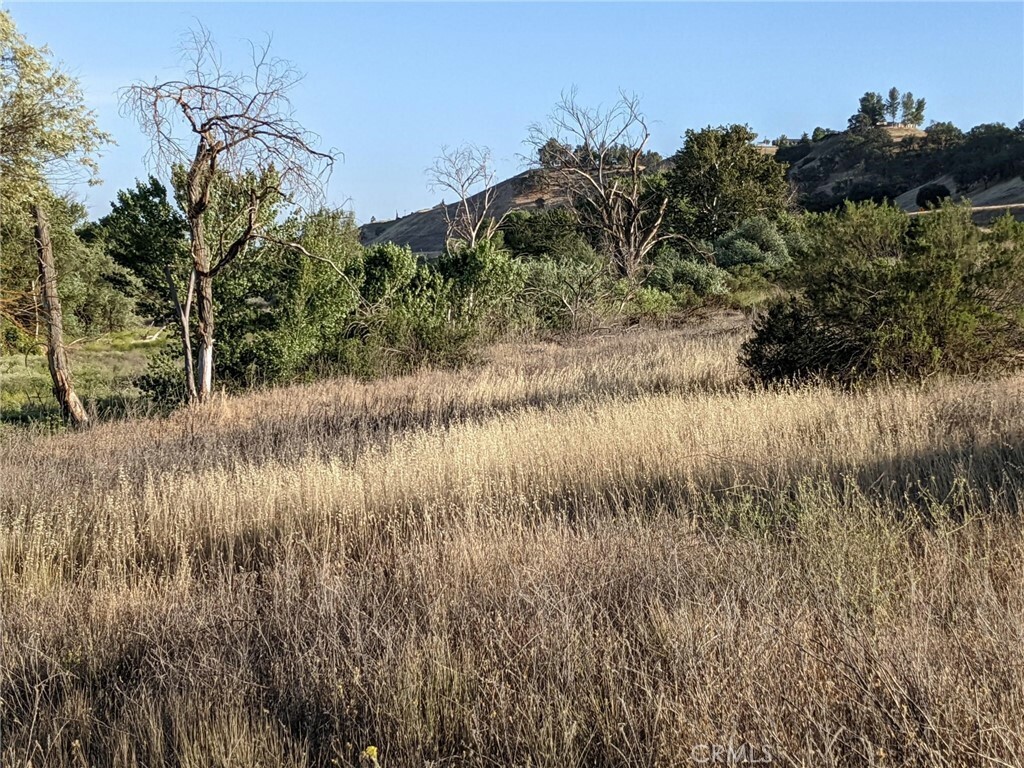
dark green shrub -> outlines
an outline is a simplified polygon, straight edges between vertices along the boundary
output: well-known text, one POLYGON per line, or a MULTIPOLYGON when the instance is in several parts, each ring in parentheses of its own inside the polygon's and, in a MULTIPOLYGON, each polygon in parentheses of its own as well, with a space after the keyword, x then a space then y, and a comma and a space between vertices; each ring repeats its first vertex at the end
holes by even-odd
MULTIPOLYGON (((728 291, 728 274, 718 266, 699 259, 689 253, 682 253, 672 248, 662 248, 655 257, 653 270, 648 282, 650 286, 674 295, 681 289, 691 292, 694 297, 701 298, 725 295, 728 291)), ((710 252, 710 246, 703 246, 710 252)))
POLYGON ((936 373, 977 374, 999 370, 1018 361, 1024 341, 1024 296, 1017 284, 1024 257, 1024 226, 1006 218, 985 234, 971 223, 969 208, 946 203, 940 210, 913 223, 898 209, 870 204, 847 204, 842 211, 809 217, 809 250, 795 268, 796 295, 755 321, 754 335, 742 348, 742 363, 761 381, 798 380, 814 377, 846 381, 880 376, 919 379, 936 373))
POLYGON ((715 260, 718 266, 727 269, 744 264, 759 266, 768 269, 778 269, 788 264, 790 259, 786 240, 773 223, 763 216, 757 216, 746 220, 716 241, 714 246, 715 260))

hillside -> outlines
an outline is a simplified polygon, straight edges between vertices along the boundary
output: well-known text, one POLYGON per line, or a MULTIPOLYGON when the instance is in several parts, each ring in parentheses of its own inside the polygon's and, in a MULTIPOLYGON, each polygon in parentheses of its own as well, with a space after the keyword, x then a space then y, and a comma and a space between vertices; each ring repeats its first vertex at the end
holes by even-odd
MULTIPOLYGON (((390 242, 403 246, 409 246, 414 252, 424 254, 437 254, 443 250, 446 233, 445 207, 454 215, 455 203, 440 203, 432 208, 420 210, 394 220, 372 222, 361 227, 361 239, 364 245, 373 245, 390 242)), ((512 210, 533 209, 563 205, 566 199, 543 176, 542 172, 529 170, 495 184, 492 211, 496 218, 512 210)), ((471 204, 481 204, 484 192, 480 192, 469 199, 471 204)))
POLYGON ((810 210, 826 210, 846 200, 892 200, 909 213, 919 210, 916 198, 922 187, 934 184, 945 186, 954 200, 968 199, 976 206, 1018 205, 1024 203, 1024 140, 1019 132, 1000 125, 982 125, 966 133, 945 124, 935 126, 938 130, 926 132, 914 128, 888 127, 832 134, 816 141, 804 141, 781 148, 775 155, 778 160, 789 164, 788 176, 795 186, 801 206, 810 210))
MULTIPOLYGON (((857 133, 847 131, 831 134, 817 141, 802 141, 782 147, 756 145, 756 149, 790 165, 788 175, 797 190, 800 205, 809 210, 826 210, 846 200, 891 200, 908 212, 917 211, 916 195, 923 186, 939 183, 949 189, 954 200, 969 199, 976 206, 1024 205, 1024 142, 1006 127, 981 126, 962 136, 960 142, 949 147, 926 132, 912 127, 888 126, 857 133)), ((442 252, 445 238, 445 204, 434 206, 393 220, 371 222, 360 227, 363 245, 393 242, 425 255, 442 252)), ((496 184, 492 213, 498 217, 510 211, 564 205, 566 201, 541 171, 529 170, 496 184)), ((979 212, 978 220, 990 219, 999 212, 979 212)), ((471 198, 471 203, 480 203, 482 192, 471 198)), ((658 170, 667 170, 672 164, 666 160, 658 170)), ((448 210, 454 212, 455 204, 446 201, 448 210)))

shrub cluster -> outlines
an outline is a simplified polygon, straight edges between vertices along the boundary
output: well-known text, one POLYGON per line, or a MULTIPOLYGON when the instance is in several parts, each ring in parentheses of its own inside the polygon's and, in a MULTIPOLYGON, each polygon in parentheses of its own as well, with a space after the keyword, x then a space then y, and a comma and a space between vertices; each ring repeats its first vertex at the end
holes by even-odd
POLYGON ((919 379, 938 373, 978 374, 1018 362, 1024 343, 1024 292, 1017 281, 1024 263, 1024 225, 1006 216, 985 233, 972 224, 969 207, 946 202, 934 213, 911 220, 896 207, 847 203, 840 211, 807 217, 807 248, 792 269, 794 296, 776 305, 755 322, 755 335, 743 346, 742 361, 754 376, 764 382, 818 378, 849 381, 878 376, 919 379))

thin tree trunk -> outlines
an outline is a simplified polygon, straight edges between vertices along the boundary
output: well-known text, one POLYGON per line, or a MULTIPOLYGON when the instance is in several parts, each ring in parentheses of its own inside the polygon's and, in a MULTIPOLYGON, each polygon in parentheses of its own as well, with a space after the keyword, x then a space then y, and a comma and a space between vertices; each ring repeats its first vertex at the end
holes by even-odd
POLYGON ((87 426, 89 420, 88 415, 74 390, 72 376, 64 344, 63 333, 62 310, 57 289, 57 276, 47 215, 40 203, 33 206, 35 224, 35 236, 42 297, 47 327, 47 359, 53 383, 53 392, 61 408, 63 417, 75 427, 87 426))
POLYGON ((192 255, 197 284, 196 289, 199 342, 198 401, 207 402, 212 395, 213 377, 214 329, 213 278, 211 274, 211 264, 209 252, 205 240, 205 232, 201 213, 190 220, 192 255))
POLYGON ((213 279, 207 274, 199 276, 197 293, 198 303, 198 326, 200 346, 199 353, 199 390, 198 395, 200 403, 208 401, 212 394, 213 380, 214 322, 214 313, 212 287, 213 279))
POLYGON ((183 346, 184 360, 184 370, 186 386, 187 401, 191 404, 198 400, 196 385, 190 329, 190 320, 192 303, 195 292, 195 285, 196 277, 194 268, 191 272, 184 306, 181 302, 170 267, 165 264, 165 276, 169 287, 183 346))

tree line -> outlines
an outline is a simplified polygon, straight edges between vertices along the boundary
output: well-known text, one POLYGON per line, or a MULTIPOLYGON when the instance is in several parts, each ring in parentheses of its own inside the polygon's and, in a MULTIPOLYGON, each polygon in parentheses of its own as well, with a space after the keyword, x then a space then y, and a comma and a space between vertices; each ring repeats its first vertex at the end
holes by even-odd
MULTIPOLYGON (((76 394, 66 351, 65 331, 122 327, 136 314, 173 326, 178 341, 163 348, 137 383, 156 403, 204 403, 218 386, 247 387, 341 373, 370 377, 430 365, 452 366, 468 362, 481 345, 495 339, 587 330, 613 323, 666 320, 695 308, 783 298, 758 324, 744 358, 753 375, 769 380, 815 375, 842 377, 896 370, 911 376, 938 370, 979 370, 1012 361, 1020 320, 1017 293, 1002 291, 997 307, 990 299, 1018 263, 1024 236, 1012 221, 981 237, 959 208, 899 229, 896 212, 884 206, 846 208, 813 216, 801 214, 784 164, 755 148, 756 134, 741 124, 686 131, 681 148, 667 162, 648 149, 649 123, 636 96, 623 92, 609 107, 589 107, 575 90, 565 91, 548 120, 528 128, 535 183, 554 191, 565 204, 497 214, 489 150, 472 145, 443 149, 428 173, 433 187, 456 195, 443 209, 447 231, 444 253, 428 260, 393 244, 363 247, 352 214, 325 206, 322 189, 335 159, 295 117, 289 99, 299 73, 258 46, 247 71, 224 72, 215 43, 201 27, 187 39, 181 78, 127 86, 121 104, 150 139, 152 176, 119 193, 106 217, 87 223, 81 207, 58 193, 62 173, 95 174, 95 152, 106 142, 73 79, 18 34, 7 13, 0 13, 3 82, 0 97, 4 271, 0 345, 24 350, 43 334, 57 400, 67 421, 84 426, 89 417, 76 394), (839 369, 814 344, 844 312, 853 312, 861 282, 879 281, 895 293, 871 314, 887 330, 863 349, 850 340, 853 327, 839 326, 832 352, 871 362, 839 369), (905 302, 934 302, 919 325, 896 333, 887 311, 918 317, 905 302), (934 296, 921 287, 952 274, 960 276, 934 296), (909 363, 893 352, 908 345, 917 351, 909 363), (985 350, 966 353, 971 339, 985 338, 985 350), (848 292, 824 290, 841 275, 848 292), (958 318, 958 330, 941 324, 944 317, 958 318), (853 253, 869 232, 869 251, 853 253)), ((879 114, 894 117, 897 100, 915 120, 925 103, 893 89, 879 114)), ((861 102, 866 119, 875 119, 874 98, 861 102)))
POLYGON ((924 98, 917 98, 909 91, 901 94, 894 85, 885 96, 877 92, 867 92, 860 98, 858 111, 849 119, 848 126, 851 131, 883 125, 905 127, 917 127, 923 124, 926 102, 924 98))

